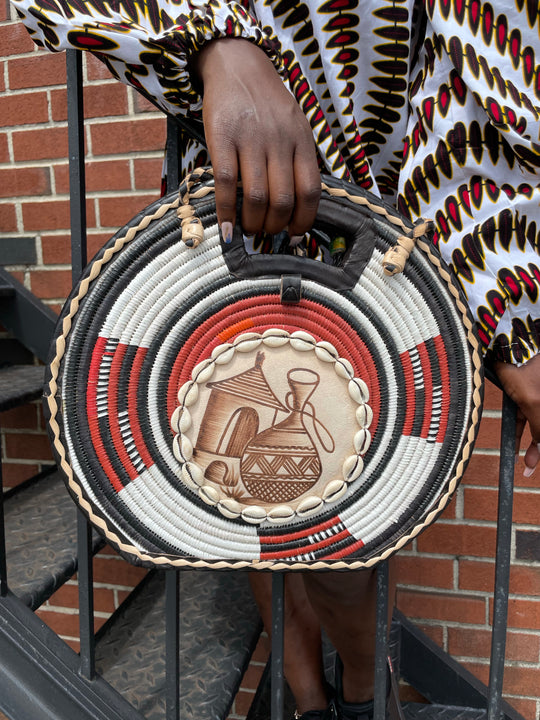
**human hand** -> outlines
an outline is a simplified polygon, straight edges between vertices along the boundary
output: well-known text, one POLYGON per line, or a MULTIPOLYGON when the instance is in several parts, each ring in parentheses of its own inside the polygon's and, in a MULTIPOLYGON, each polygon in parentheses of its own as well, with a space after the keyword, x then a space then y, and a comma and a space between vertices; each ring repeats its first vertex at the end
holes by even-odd
POLYGON ((237 179, 241 176, 243 188, 242 226, 247 235, 263 230, 274 235, 287 227, 290 237, 302 235, 312 227, 318 207, 321 185, 311 128, 296 101, 287 90, 272 63, 263 51, 248 40, 236 38, 223 38, 211 42, 201 51, 195 61, 195 68, 203 84, 203 119, 207 144, 214 171, 217 215, 224 240, 230 242, 236 218, 237 179))
POLYGON ((526 425, 529 424, 532 440, 525 454, 525 464, 524 477, 530 477, 533 473, 540 460, 540 354, 537 355, 520 367, 508 363, 496 362, 494 368, 497 375, 505 391, 518 407, 516 434, 516 452, 519 451, 522 435, 526 425))

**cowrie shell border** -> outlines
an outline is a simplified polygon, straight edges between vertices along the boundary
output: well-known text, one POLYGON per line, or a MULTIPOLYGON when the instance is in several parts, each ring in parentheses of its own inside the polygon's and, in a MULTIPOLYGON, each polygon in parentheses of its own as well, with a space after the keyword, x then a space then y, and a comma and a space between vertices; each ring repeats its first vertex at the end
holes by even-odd
POLYGON ((368 403, 369 391, 365 382, 360 378, 354 376, 354 371, 349 361, 340 357, 333 345, 326 341, 317 342, 314 337, 303 331, 290 332, 272 327, 261 334, 252 332, 242 333, 231 343, 225 343, 215 348, 210 358, 201 362, 193 369, 191 378, 178 391, 178 405, 171 416, 170 423, 175 436, 173 440, 173 454, 181 465, 181 478, 183 483, 200 497, 206 504, 215 506, 227 519, 241 518, 248 523, 257 525, 267 521, 275 525, 285 524, 295 517, 305 518, 320 511, 324 505, 334 503, 344 495, 349 485, 361 475, 364 465, 363 458, 371 443, 371 437, 368 429, 374 413, 368 403), (277 505, 269 510, 257 505, 244 506, 238 501, 221 495, 213 485, 206 484, 203 469, 192 459, 193 445, 186 432, 191 426, 191 416, 189 408, 198 398, 198 385, 210 380, 217 366, 230 363, 236 352, 251 352, 262 344, 268 347, 281 347, 288 343, 296 350, 303 352, 314 351, 319 360, 333 364, 337 375, 348 382, 349 397, 358 405, 355 414, 359 428, 353 435, 353 447, 356 452, 347 457, 342 464, 342 478, 331 478, 322 489, 321 495, 308 495, 299 504, 296 510, 286 504, 277 505))

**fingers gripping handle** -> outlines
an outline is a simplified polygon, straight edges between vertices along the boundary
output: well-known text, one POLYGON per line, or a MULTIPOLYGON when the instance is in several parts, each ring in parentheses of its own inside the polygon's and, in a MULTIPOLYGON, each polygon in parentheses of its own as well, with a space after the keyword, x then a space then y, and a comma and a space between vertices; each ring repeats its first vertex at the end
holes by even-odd
MULTIPOLYGON (((396 238, 396 245, 386 252, 382 262, 385 275, 390 276, 402 272, 417 238, 431 231, 433 222, 420 219, 412 229, 395 215, 391 215, 382 205, 377 205, 365 194, 357 194, 359 190, 351 186, 351 194, 342 188, 334 188, 331 184, 322 183, 323 194, 320 203, 316 223, 337 226, 352 238, 352 246, 343 268, 328 266, 320 267, 321 263, 314 263, 301 257, 273 255, 248 255, 244 247, 241 229, 237 227, 234 233, 233 242, 224 246, 223 251, 226 262, 232 274, 242 277, 259 277, 263 275, 280 275, 292 272, 316 280, 336 289, 348 289, 354 286, 368 261, 373 249, 375 230, 368 215, 363 215, 351 208, 349 203, 363 207, 378 216, 385 215, 397 227, 404 231, 396 238), (340 204, 339 212, 336 212, 336 203, 340 204)), ((212 169, 199 168, 192 173, 181 187, 181 202, 177 212, 181 220, 183 241, 190 247, 197 247, 204 238, 204 228, 191 203, 191 199, 199 199, 214 192, 213 182, 202 184, 203 180, 211 178, 212 169)))

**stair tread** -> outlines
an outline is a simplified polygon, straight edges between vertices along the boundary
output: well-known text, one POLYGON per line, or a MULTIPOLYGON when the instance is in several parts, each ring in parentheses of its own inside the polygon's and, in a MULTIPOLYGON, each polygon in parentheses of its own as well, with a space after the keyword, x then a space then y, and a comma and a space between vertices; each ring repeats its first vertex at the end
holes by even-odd
MULTIPOLYGON (((51 596, 77 569, 77 509, 66 488, 60 472, 57 470, 5 498, 5 525, 9 588, 28 606, 35 609, 51 596)), ((103 543, 95 532, 93 538, 94 551, 103 543)))
MULTIPOLYGON (((233 700, 260 633, 261 625, 257 609, 250 591, 247 574, 239 572, 214 572, 190 570, 180 573, 180 716, 185 719, 214 720, 225 717, 233 700)), ((149 720, 163 720, 165 708, 165 609, 164 574, 159 572, 149 577, 142 592, 136 594, 116 616, 98 640, 96 650, 96 665, 99 673, 149 720)))
POLYGON ((0 412, 26 403, 41 397, 43 389, 44 373, 44 367, 40 366, 26 365, 15 365, 0 369, 0 412))
POLYGON ((484 720, 488 717, 486 709, 471 708, 433 704, 407 703, 403 705, 403 709, 405 720, 484 720))

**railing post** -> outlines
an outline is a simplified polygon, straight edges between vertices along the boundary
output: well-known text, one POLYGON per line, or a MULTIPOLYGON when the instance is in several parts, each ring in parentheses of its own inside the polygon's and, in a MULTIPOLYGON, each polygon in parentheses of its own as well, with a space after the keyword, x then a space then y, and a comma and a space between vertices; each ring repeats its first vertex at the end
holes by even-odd
POLYGON ((86 201, 84 135, 83 85, 82 78, 82 52, 69 49, 66 53, 67 77, 68 128, 70 199, 71 255, 72 275, 72 284, 75 285, 79 280, 82 272, 87 263, 86 201))
POLYGON ((181 171, 181 130, 175 118, 167 115, 167 141, 166 150, 167 172, 167 193, 172 192, 178 188, 181 171))
MULTIPOLYGON (((179 720, 180 716, 180 620, 179 616, 180 608, 180 572, 176 570, 166 570, 165 574, 166 586, 166 691, 166 720, 179 720)), ((171 116, 167 116, 166 165, 166 193, 171 192, 178 187, 181 168, 180 148, 181 144, 180 129, 175 119, 171 116)))
POLYGON ((284 586, 285 572, 277 571, 272 573, 272 622, 271 645, 271 720, 284 720, 284 675, 283 669, 284 665, 284 586))
POLYGON ((94 621, 93 576, 92 545, 92 528, 80 509, 77 509, 78 569, 79 613, 80 657, 80 674, 87 679, 92 680, 95 676, 95 644, 94 621))
POLYGON ((376 568, 376 595, 377 599, 376 606, 376 632, 375 665, 374 708, 374 720, 385 720, 386 714, 387 680, 388 631, 389 579, 388 561, 383 561, 376 568))
POLYGON ((503 393, 499 481, 497 536, 493 619, 490 670, 488 697, 488 720, 500 720, 501 709, 506 641, 511 553, 512 519, 515 459, 515 433, 517 408, 507 395, 503 393))
POLYGON ((7 564, 6 549, 5 526, 3 488, 2 465, 1 450, 0 453, 0 598, 6 595, 8 590, 7 579, 7 564))
POLYGON ((179 676, 180 672, 179 647, 179 613, 180 609, 179 594, 179 571, 173 569, 165 571, 166 591, 166 720, 179 720, 180 715, 179 706, 180 685, 179 676))
MULTIPOLYGON (((82 64, 82 52, 69 49, 66 54, 68 118, 68 139, 69 165, 72 285, 77 283, 87 262, 86 200, 84 145, 84 122, 82 64)), ((86 518, 79 509, 77 515, 79 614, 80 653, 81 663, 80 672, 86 679, 93 679, 95 672, 95 655, 92 544, 92 530, 86 518)))

